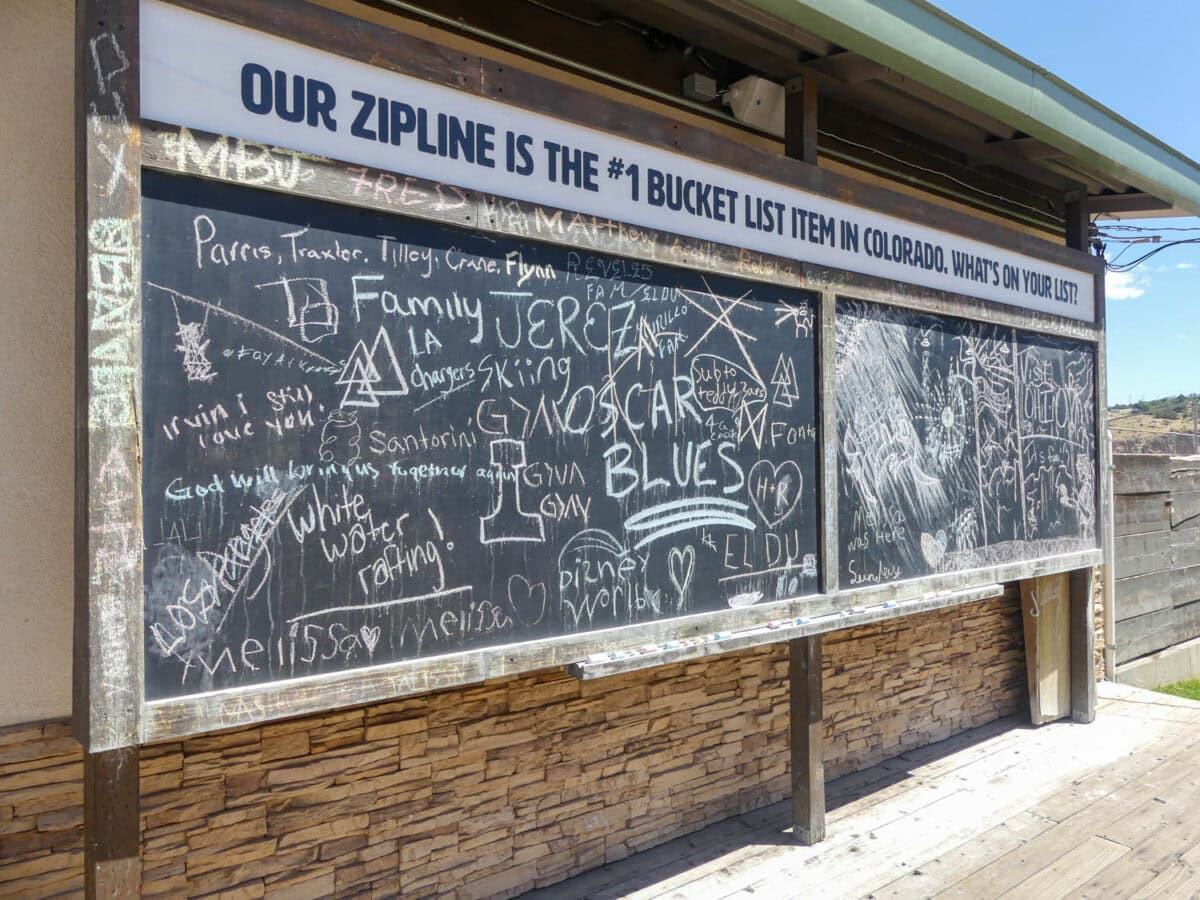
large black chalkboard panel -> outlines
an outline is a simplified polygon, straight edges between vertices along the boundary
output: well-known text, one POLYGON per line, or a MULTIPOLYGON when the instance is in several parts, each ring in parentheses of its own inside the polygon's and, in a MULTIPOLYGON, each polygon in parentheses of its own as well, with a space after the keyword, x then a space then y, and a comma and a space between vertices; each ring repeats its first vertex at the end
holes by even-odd
POLYGON ((413 219, 148 171, 143 178, 146 696, 157 699, 745 606, 818 590, 818 524, 812 296, 794 290, 476 233, 413 219))
POLYGON ((857 301, 838 301, 836 365, 840 487, 838 516, 840 584, 846 588, 1051 556, 1096 547, 1096 469, 1094 355, 1091 346, 994 325, 920 313, 857 301))

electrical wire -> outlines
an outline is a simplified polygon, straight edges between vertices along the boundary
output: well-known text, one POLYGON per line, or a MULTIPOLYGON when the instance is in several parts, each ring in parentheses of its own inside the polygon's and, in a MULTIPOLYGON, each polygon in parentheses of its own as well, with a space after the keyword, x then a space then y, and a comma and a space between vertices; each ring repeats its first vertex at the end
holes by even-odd
POLYGON ((1191 237, 1163 240, 1164 233, 1185 234, 1200 234, 1200 226, 1171 226, 1149 227, 1116 222, 1100 224, 1098 216, 1092 220, 1093 246, 1097 248, 1099 255, 1105 256, 1108 243, 1118 245, 1122 248, 1110 259, 1106 257, 1105 265, 1107 272, 1126 273, 1165 250, 1185 245, 1200 243, 1200 237, 1191 237), (1120 262, 1135 245, 1153 243, 1153 248, 1125 262, 1120 262))
POLYGON ((1130 231, 1146 233, 1175 232, 1182 232, 1193 233, 1200 232, 1200 226, 1196 227, 1171 227, 1167 226, 1152 228, 1121 223, 1114 223, 1101 226, 1110 231, 1130 231))
POLYGON ((1106 271, 1122 273, 1129 271, 1167 249, 1189 244, 1200 244, 1200 237, 1187 239, 1181 239, 1162 243, 1156 246, 1151 250, 1125 263, 1118 263, 1118 261, 1132 244, 1126 244, 1125 248, 1111 261, 1106 261, 1106 271))
POLYGON ((1106 260, 1106 267, 1115 266, 1121 258, 1133 245, 1131 244, 1127 244, 1110 260, 1106 260))

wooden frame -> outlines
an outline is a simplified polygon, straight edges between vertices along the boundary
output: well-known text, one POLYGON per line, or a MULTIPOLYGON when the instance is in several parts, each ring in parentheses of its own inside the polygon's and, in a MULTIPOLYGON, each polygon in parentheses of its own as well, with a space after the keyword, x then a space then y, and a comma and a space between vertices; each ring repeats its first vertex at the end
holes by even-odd
POLYGON ((141 608, 131 600, 142 591, 141 475, 139 426, 141 419, 140 145, 136 0, 95 0, 78 6, 77 106, 86 113, 76 122, 77 188, 76 241, 77 253, 76 468, 75 734, 82 744, 90 750, 107 750, 136 743, 138 715, 142 702, 141 608))
MULTIPOLYGON (((836 447, 823 440, 822 473, 824 593, 810 597, 656 623, 560 637, 150 703, 143 702, 140 492, 106 495, 117 461, 140 490, 140 293, 136 279, 122 318, 121 373, 97 383, 91 355, 81 355, 81 411, 105 395, 132 398, 119 416, 89 418, 82 429, 80 537, 86 569, 79 588, 76 719, 81 741, 94 750, 125 746, 381 700, 579 660, 601 648, 626 647, 801 615, 812 618, 851 606, 878 606, 881 619, 906 613, 905 600, 1093 566, 1101 561, 1100 549, 841 592, 837 587, 836 447)), ((454 225, 803 288, 819 294, 818 380, 823 397, 833 394, 833 347, 833 312, 839 295, 1080 339, 1097 346, 1098 385, 1102 384, 1103 322, 1085 323, 990 302, 582 216, 579 230, 554 227, 574 215, 507 198, 459 190, 398 174, 137 119, 134 113, 115 133, 98 129, 102 110, 80 122, 90 219, 122 213, 132 228, 133 267, 141 261, 136 237, 140 203, 136 165, 122 175, 103 169, 102 158, 116 146, 145 167, 442 221, 454 225), (106 171, 116 193, 102 194, 106 171), (455 204, 443 203, 446 189, 454 192, 455 204)), ((405 35, 324 8, 278 0, 175 0, 176 4, 253 28, 274 30, 287 21, 286 37, 339 54, 794 185, 868 209, 900 216, 1084 271, 1102 282, 1102 262, 1081 252, 767 152, 651 112, 405 35)), ((80 300, 81 345, 93 349, 113 337, 112 317, 80 300)), ((105 27, 137 35, 137 0, 114 2, 105 27)), ((136 48, 124 76, 123 109, 136 111, 136 48)), ((86 226, 78 250, 83 273, 92 272, 99 258, 88 251, 86 226)), ((821 403, 820 428, 826 436, 837 427, 831 403, 821 403)))
POLYGON ((591 680, 664 665, 786 641, 794 645, 799 641, 837 631, 860 627, 903 616, 914 615, 1001 597, 1004 593, 1003 585, 995 584, 903 600, 850 611, 830 613, 810 619, 782 620, 727 635, 711 635, 696 643, 670 642, 646 654, 639 653, 612 659, 602 658, 590 659, 567 665, 568 672, 581 680, 591 680))
POLYGON ((76 344, 76 604, 74 626, 74 732, 84 749, 84 883, 87 896, 132 896, 140 892, 139 723, 143 703, 142 604, 133 600, 142 592, 141 457, 140 132, 138 94, 138 0, 82 0, 76 6, 76 170, 77 339, 76 344))

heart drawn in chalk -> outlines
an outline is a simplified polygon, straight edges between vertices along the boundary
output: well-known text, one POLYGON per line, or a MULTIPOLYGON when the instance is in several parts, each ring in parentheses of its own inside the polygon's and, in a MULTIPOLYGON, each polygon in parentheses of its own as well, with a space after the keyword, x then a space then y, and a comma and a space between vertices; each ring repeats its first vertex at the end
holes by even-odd
POLYGON ((545 614, 547 592, 545 583, 540 581, 531 584, 525 577, 519 574, 515 574, 509 577, 507 588, 508 602, 519 623, 528 627, 535 625, 542 621, 545 614))
POLYGON ((689 587, 693 577, 695 564, 695 548, 689 545, 683 548, 671 547, 668 556, 668 575, 682 601, 689 587))
POLYGON ((947 536, 945 530, 939 529, 935 536, 923 531, 920 538, 920 545, 922 554, 931 569, 935 569, 942 560, 946 552, 947 546, 947 536))
POLYGON ((369 655, 373 655, 374 650, 379 642, 381 634, 381 630, 380 626, 369 627, 365 625, 360 628, 360 635, 363 642, 367 649, 369 655))
POLYGON ((776 464, 768 460, 759 460, 751 468, 747 479, 752 503, 768 527, 776 526, 789 516, 798 504, 803 486, 803 475, 798 465, 792 459, 776 464))

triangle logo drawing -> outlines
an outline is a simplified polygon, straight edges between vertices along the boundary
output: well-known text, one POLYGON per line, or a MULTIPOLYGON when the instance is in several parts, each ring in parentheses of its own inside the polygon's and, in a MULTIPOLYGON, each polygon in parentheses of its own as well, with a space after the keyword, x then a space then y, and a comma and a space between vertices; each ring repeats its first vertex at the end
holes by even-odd
POLYGON ((382 325, 369 349, 363 340, 358 341, 336 382, 346 387, 340 406, 379 407, 379 397, 402 396, 409 394, 409 386, 405 378, 390 338, 382 325))
POLYGON ((770 383, 776 388, 773 399, 773 404, 787 408, 792 408, 794 402, 800 398, 797 385, 795 365, 793 360, 780 354, 770 383))

